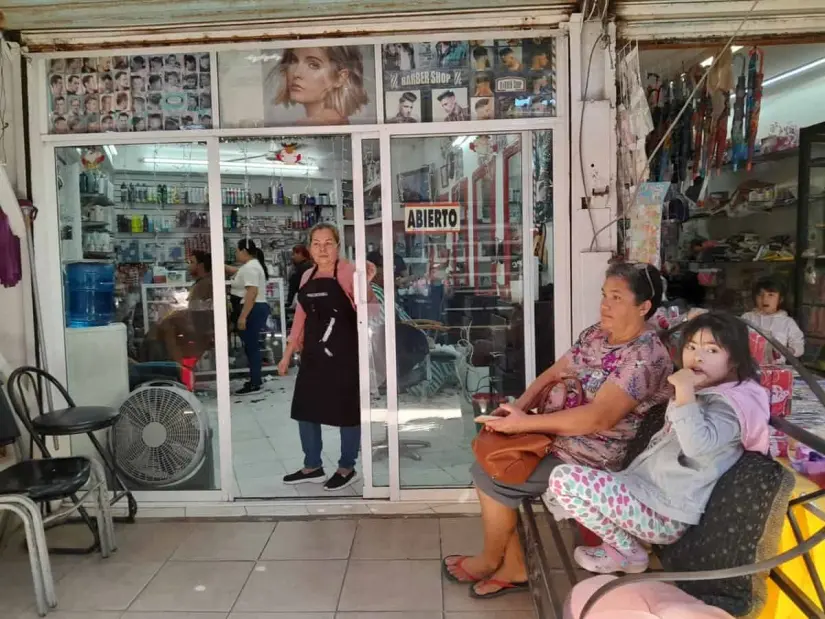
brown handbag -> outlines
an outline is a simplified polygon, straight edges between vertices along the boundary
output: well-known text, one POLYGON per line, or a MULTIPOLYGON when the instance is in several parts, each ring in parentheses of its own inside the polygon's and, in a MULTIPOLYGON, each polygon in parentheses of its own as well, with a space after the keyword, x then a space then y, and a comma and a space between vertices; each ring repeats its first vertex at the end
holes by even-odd
MULTIPOLYGON (((550 453, 553 441, 550 435, 531 433, 510 435, 483 429, 473 441, 472 446, 476 460, 485 472, 495 481, 510 485, 517 485, 525 483, 541 461, 550 453)), ((545 402, 553 399, 553 390, 562 383, 566 388, 572 385, 576 396, 575 406, 581 405, 584 399, 582 384, 578 379, 567 379, 559 381, 554 381, 544 388, 535 401, 539 407, 545 402)), ((563 402, 561 408, 566 407, 563 402)))

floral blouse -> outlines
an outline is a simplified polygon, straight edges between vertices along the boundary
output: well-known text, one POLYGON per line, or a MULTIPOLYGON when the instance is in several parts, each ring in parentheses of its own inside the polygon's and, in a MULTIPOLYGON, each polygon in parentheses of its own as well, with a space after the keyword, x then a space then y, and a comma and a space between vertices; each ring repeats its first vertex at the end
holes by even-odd
POLYGON ((591 402, 599 389, 607 382, 614 383, 639 404, 634 410, 611 429, 583 436, 555 437, 553 451, 556 456, 567 463, 581 464, 607 470, 618 470, 623 463, 629 442, 634 438, 644 416, 653 407, 667 402, 671 394, 671 388, 667 380, 673 369, 671 357, 655 331, 649 329, 630 342, 619 345, 609 345, 606 333, 597 324, 583 331, 576 343, 564 356, 572 373, 576 374, 582 384, 585 402, 591 402))

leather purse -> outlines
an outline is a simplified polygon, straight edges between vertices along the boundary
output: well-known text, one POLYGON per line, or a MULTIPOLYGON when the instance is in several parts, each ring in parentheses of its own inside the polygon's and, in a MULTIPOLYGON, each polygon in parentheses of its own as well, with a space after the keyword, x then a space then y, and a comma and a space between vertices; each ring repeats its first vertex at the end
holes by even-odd
MULTIPOLYGON (((519 434, 506 434, 490 431, 484 428, 473 441, 472 447, 476 460, 485 472, 495 481, 510 485, 517 485, 525 483, 543 458, 550 454, 553 442, 551 435, 533 433, 519 434)), ((568 407, 580 406, 584 400, 582 384, 578 379, 565 379, 550 383, 540 393, 535 402, 542 408, 544 403, 553 401, 559 384, 565 386, 565 392, 558 410, 568 407), (569 390, 572 385, 575 398, 571 400, 569 396, 569 390)))

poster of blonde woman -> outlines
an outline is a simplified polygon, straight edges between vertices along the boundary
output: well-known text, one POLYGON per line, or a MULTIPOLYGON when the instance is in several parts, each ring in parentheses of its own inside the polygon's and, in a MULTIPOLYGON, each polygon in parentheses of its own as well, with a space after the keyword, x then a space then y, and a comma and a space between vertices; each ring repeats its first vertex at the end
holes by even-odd
POLYGON ((327 47, 299 47, 256 51, 225 52, 218 55, 221 104, 221 124, 225 127, 241 127, 303 125, 338 125, 376 123, 375 86, 375 60, 373 46, 331 46, 327 47))

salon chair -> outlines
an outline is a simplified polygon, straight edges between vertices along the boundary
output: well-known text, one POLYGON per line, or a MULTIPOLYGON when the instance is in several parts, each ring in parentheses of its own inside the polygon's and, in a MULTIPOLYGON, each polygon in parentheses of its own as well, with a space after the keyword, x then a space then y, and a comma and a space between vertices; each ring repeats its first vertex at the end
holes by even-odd
MULTIPOLYGON (((396 355, 399 393, 427 379, 428 375, 428 357, 430 353, 428 340, 426 334, 415 326, 399 322, 396 326, 396 355)), ((431 442, 416 440, 399 439, 399 453, 401 457, 405 457, 417 461, 422 460, 418 450, 431 447, 431 442)), ((380 459, 387 456, 389 447, 388 439, 373 445, 373 458, 380 459)))

